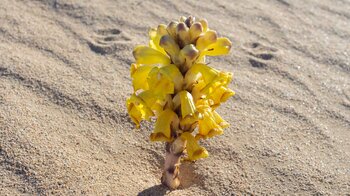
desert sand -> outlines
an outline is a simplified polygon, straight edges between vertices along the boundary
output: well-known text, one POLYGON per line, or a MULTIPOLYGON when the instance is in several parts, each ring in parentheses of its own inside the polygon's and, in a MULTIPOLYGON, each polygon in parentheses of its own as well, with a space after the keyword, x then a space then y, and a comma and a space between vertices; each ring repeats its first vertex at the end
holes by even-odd
POLYGON ((346 0, 294 0, 232 1, 228 0, 180 1, 128 1, 96 0, 92 1, 56 0, 0 0, 0 195, 213 195, 350 195, 350 1, 346 0), (164 160, 164 143, 150 143, 149 138, 153 125, 147 122, 143 123, 140 130, 136 130, 126 111, 125 100, 132 92, 129 68, 133 61, 132 50, 137 44, 148 44, 148 29, 162 23, 166 24, 184 15, 207 19, 211 28, 232 41, 233 46, 229 56, 210 58, 210 65, 218 69, 233 72, 234 79, 230 86, 237 94, 217 110, 231 125, 222 136, 202 142, 210 154, 208 158, 181 166, 182 187, 178 190, 170 191, 160 184, 161 170, 164 160))

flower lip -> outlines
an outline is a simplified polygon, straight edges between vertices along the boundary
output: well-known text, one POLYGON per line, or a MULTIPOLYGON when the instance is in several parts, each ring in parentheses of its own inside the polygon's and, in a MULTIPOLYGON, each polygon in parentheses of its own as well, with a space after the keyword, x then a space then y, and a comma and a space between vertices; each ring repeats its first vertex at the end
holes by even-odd
POLYGON ((137 63, 140 64, 161 64, 166 65, 171 63, 169 62, 171 62, 169 57, 158 50, 155 49, 147 46, 143 46, 141 45, 134 48, 133 55, 136 60, 137 63))
POLYGON ((186 150, 187 148, 188 158, 189 160, 193 161, 197 160, 201 158, 205 158, 208 157, 208 153, 206 149, 205 148, 200 146, 197 142, 195 138, 192 134, 188 132, 184 132, 183 134, 182 132, 181 138, 186 141, 187 145, 186 150))
POLYGON ((174 138, 171 136, 173 135, 172 132, 177 130, 178 128, 179 120, 177 114, 170 109, 166 109, 159 115, 155 125, 155 128, 153 132, 150 136, 151 141, 162 141, 171 142, 174 138))

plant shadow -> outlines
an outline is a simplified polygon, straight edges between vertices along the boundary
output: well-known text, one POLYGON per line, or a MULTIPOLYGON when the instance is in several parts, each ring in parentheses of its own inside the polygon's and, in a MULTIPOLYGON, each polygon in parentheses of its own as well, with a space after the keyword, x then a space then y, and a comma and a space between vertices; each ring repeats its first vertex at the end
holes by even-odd
MULTIPOLYGON (((180 173, 179 177, 181 182, 180 187, 179 185, 178 190, 181 190, 186 189, 194 185, 203 186, 202 180, 202 176, 195 173, 195 167, 193 163, 189 162, 183 162, 180 167, 180 173)), ((167 194, 168 193, 172 192, 172 190, 170 190, 165 186, 161 184, 157 185, 155 185, 142 191, 137 195, 140 196, 163 196, 167 194)))
POLYGON ((139 196, 164 196, 169 189, 167 189, 164 185, 160 184, 161 185, 156 185, 146 189, 142 191, 137 195, 139 196))
POLYGON ((179 175, 181 183, 179 188, 182 189, 186 189, 194 185, 201 185, 201 180, 200 175, 196 174, 195 171, 195 167, 193 163, 189 162, 183 162, 180 167, 180 175, 179 175))

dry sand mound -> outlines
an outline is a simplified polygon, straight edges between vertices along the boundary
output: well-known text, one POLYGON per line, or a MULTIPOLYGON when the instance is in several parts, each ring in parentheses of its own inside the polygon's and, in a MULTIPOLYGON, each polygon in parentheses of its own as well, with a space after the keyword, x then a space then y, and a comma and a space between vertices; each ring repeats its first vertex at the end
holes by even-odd
POLYGON ((343 195, 350 192, 350 2, 346 0, 333 1, 329 0, 292 1, 286 0, 238 1, 232 2, 228 0, 183 1, 178 3, 171 1, 123 1, 101 0, 90 1, 58 0, 1 0, 0 7, 0 195, 38 194, 43 195, 78 195, 82 194, 97 195, 200 195, 261 194, 343 195), (135 130, 126 112, 125 101, 132 91, 128 68, 133 60, 131 52, 135 44, 146 44, 148 28, 190 14, 207 19, 211 27, 234 42, 230 56, 210 59, 212 67, 233 72, 235 78, 230 88, 235 90, 237 95, 220 108, 219 113, 232 124, 223 135, 203 144, 209 151, 210 157, 192 164, 184 164, 182 170, 184 175, 182 189, 170 192, 160 185, 161 167, 163 163, 164 145, 156 143, 150 144, 148 139, 152 126, 146 122, 140 131, 135 130))

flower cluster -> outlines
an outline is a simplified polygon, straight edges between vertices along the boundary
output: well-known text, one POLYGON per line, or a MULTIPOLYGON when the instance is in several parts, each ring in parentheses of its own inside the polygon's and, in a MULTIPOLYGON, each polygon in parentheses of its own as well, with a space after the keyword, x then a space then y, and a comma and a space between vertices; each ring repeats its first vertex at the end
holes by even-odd
POLYGON ((193 16, 187 17, 181 17, 179 21, 173 21, 166 25, 162 24, 154 28, 149 31, 149 46, 137 46, 133 52, 136 62, 131 65, 131 74, 134 91, 130 98, 127 101, 127 107, 129 115, 138 128, 142 120, 150 120, 152 116, 156 118, 155 128, 153 132, 150 136, 150 141, 162 141, 170 143, 180 137, 186 144, 186 149, 189 161, 207 157, 208 153, 205 148, 200 146, 197 142, 201 139, 206 139, 223 133, 223 128, 230 126, 227 122, 223 120, 215 110, 221 103, 225 101, 235 93, 227 87, 232 78, 232 74, 227 72, 220 71, 211 67, 206 64, 206 56, 213 56, 224 55, 228 53, 231 47, 231 42, 226 38, 222 37, 218 37, 216 32, 208 28, 208 23, 205 19, 197 20, 193 16))

